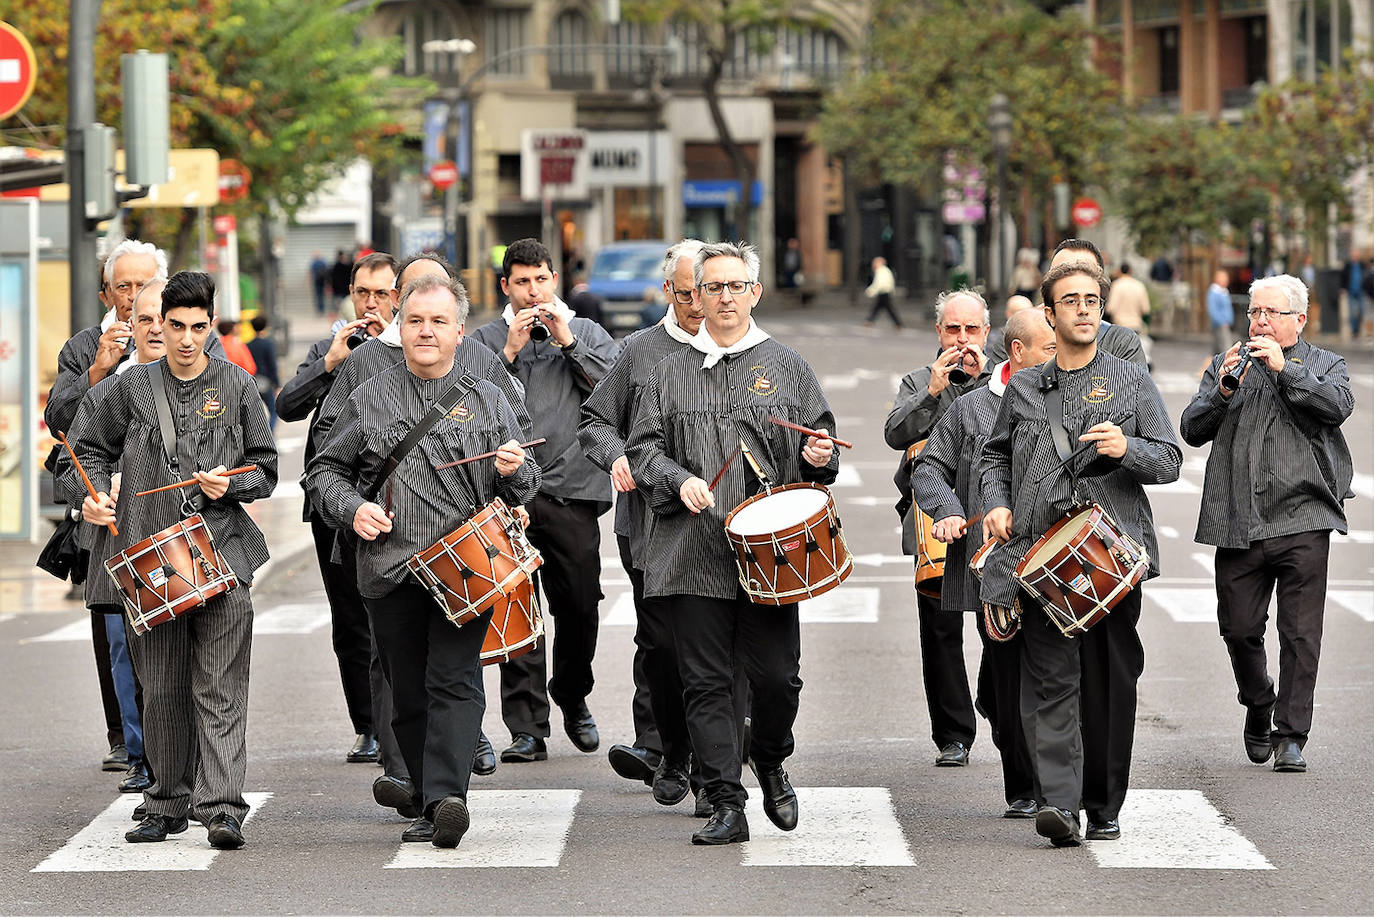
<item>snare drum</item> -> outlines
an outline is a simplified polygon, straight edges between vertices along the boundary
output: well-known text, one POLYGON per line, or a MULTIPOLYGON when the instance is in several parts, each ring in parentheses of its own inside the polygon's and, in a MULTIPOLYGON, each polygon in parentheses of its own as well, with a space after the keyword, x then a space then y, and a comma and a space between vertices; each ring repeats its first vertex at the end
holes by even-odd
POLYGON ((822 485, 806 482, 777 487, 749 498, 737 506, 725 519, 725 531, 735 551, 740 583, 751 601, 762 604, 783 605, 818 596, 838 586, 852 572, 852 562, 830 492, 822 485))
MULTIPOLYGON (((990 639, 997 642, 1006 642, 1013 638, 1019 629, 1023 609, 1018 594, 1011 608, 984 603, 982 620, 985 631, 990 639)), ((970 569, 980 581, 988 558, 999 543, 996 539, 989 538, 975 553, 969 565, 970 569)))
POLYGON ((211 533, 199 513, 164 529, 105 561, 105 568, 122 594, 129 621, 135 634, 142 635, 152 628, 203 606, 212 598, 236 588, 238 584, 235 574, 218 556, 211 533))
POLYGON ((537 591, 532 581, 526 578, 515 585, 507 595, 498 597, 493 609, 490 625, 484 639, 480 659, 482 665, 504 663, 527 653, 536 647, 544 632, 537 591))
MULTIPOLYGON (((941 596, 947 545, 935 539, 933 535, 934 521, 913 503, 914 523, 917 540, 917 548, 915 572, 915 582, 917 593, 937 600, 941 596)), ((921 440, 908 448, 906 454, 908 465, 913 464, 927 441, 921 440)))
POLYGON ((1095 503, 1074 510, 1053 525, 1030 549, 1015 569, 1017 579, 1043 606, 1047 615, 1066 636, 1081 634, 1107 615, 1120 599, 1143 579, 1150 565, 1147 550, 1120 531, 1101 506, 1095 503))
POLYGON ((504 599, 512 599, 522 584, 528 585, 531 573, 542 564, 542 556, 528 541, 521 523, 499 497, 480 509, 464 523, 428 548, 412 556, 407 565, 411 572, 430 593, 449 619, 461 627, 504 599))

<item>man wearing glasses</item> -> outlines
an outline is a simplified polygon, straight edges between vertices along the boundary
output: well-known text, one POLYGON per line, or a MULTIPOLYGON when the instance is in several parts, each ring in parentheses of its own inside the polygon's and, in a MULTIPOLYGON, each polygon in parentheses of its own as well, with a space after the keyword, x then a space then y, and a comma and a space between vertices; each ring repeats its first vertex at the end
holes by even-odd
POLYGON ((1181 420, 1181 435, 1192 447, 1210 443, 1196 542, 1216 546, 1215 570, 1220 632, 1231 658, 1240 703, 1247 709, 1242 738, 1249 760, 1262 765, 1273 755, 1275 772, 1305 772, 1303 750, 1310 729, 1324 613, 1330 531, 1347 532, 1342 502, 1352 496, 1353 463, 1340 427, 1353 411, 1354 400, 1344 359, 1300 338, 1307 319, 1307 285, 1291 275, 1258 279, 1250 286, 1249 338, 1213 358, 1181 420), (1270 599, 1277 590, 1278 686, 1269 675, 1264 642, 1270 599))
MULTIPOLYGON (((985 534, 1006 544, 988 557, 980 597, 987 604, 1010 607, 1019 595, 1013 569, 1030 547, 1068 512, 1092 502, 1101 506, 1117 529, 1149 553, 1147 578, 1159 575, 1158 550, 1150 506, 1142 485, 1176 481, 1183 457, 1160 394, 1146 368, 1106 353, 1097 343, 1102 311, 1102 274, 1093 266, 1075 262, 1051 269, 1041 284, 1046 317, 1056 332, 1056 356, 1037 371, 1015 374, 1005 390, 993 431, 984 446, 977 473, 982 487, 985 534)), ((1087 810, 1087 839, 1109 841, 1121 837, 1119 816, 1129 782, 1138 683, 1145 661, 1137 629, 1142 597, 1139 587, 1128 590, 1107 616, 1079 636, 1066 637, 1032 596, 1022 591, 1022 721, 1036 775, 1036 830, 1058 847, 1081 845, 1079 811, 1087 810)))
MULTIPOLYGON (((984 351, 990 329, 990 314, 984 298, 973 290, 941 292, 935 303, 936 325, 940 353, 931 364, 907 374, 900 384, 895 404, 885 420, 884 435, 888 445, 904 454, 913 444, 926 439, 940 418, 957 397, 987 383, 988 359, 984 351)), ((936 767, 966 766, 976 732, 976 719, 963 654, 964 617, 958 602, 947 608, 941 599, 917 592, 917 602, 924 686, 931 723, 931 737, 938 750, 936 767)), ((910 500, 910 462, 904 460, 896 477, 906 508, 902 515, 902 545, 904 554, 917 554, 916 511, 910 500)))

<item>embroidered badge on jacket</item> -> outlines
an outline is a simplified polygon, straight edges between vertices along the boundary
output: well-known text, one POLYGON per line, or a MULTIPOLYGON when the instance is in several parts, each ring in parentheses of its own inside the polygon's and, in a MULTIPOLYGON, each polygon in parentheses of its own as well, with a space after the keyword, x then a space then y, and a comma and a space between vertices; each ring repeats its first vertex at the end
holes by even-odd
POLYGON ((752 366, 749 370, 755 374, 754 382, 748 387, 756 394, 761 397, 768 397, 775 393, 776 389, 776 385, 767 377, 765 367, 761 366, 752 366))
POLYGON ((460 423, 468 423, 472 418, 472 413, 466 405, 464 401, 460 401, 447 415, 447 419, 460 423))
POLYGON ((221 416, 225 411, 225 406, 218 396, 218 388, 211 387, 203 390, 203 396, 204 400, 201 408, 197 410, 197 414, 205 419, 212 419, 221 416))
POLYGON ((1110 391, 1106 385, 1108 381, 1106 377, 1096 376, 1091 378, 1092 387, 1083 397, 1083 401, 1095 404, 1105 403, 1115 397, 1115 393, 1110 391))

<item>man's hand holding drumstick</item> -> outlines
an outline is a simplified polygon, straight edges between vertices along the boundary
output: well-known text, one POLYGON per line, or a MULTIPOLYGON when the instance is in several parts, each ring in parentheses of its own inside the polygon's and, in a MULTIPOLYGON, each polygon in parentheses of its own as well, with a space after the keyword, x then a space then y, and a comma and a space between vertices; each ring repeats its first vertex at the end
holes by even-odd
POLYGON ((983 523, 984 540, 995 539, 1002 544, 1010 539, 1012 524, 1012 511, 1006 507, 997 507, 986 512, 983 523))
POLYGON ((525 453, 517 440, 512 439, 499 447, 494 458, 496 471, 503 477, 508 477, 515 473, 525 460, 525 453))
POLYGON ((825 467, 828 463, 834 450, 833 440, 828 436, 828 430, 821 428, 816 431, 823 436, 809 436, 802 450, 802 457, 808 464, 818 468, 825 467))
POLYGON ((392 526, 391 520, 394 516, 394 512, 389 513, 376 503, 368 501, 361 505, 355 512, 353 523, 353 529, 358 536, 368 541, 374 541, 382 534, 391 532, 392 526))

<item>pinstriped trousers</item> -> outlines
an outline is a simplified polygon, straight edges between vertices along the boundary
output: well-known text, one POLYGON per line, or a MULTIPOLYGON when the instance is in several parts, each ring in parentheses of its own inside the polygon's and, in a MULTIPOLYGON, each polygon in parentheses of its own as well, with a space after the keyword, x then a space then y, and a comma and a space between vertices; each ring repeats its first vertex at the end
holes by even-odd
POLYGON ((140 636, 128 630, 128 645, 144 691, 144 743, 146 757, 153 771, 154 783, 144 794, 148 812, 175 818, 187 815, 206 824, 215 814, 228 813, 241 823, 249 810, 242 794, 246 773, 246 727, 253 610, 248 586, 243 586, 213 599, 202 608, 154 628, 140 636))

